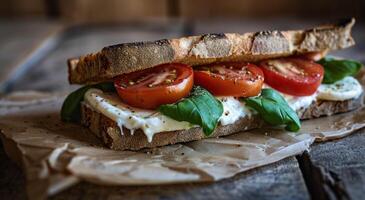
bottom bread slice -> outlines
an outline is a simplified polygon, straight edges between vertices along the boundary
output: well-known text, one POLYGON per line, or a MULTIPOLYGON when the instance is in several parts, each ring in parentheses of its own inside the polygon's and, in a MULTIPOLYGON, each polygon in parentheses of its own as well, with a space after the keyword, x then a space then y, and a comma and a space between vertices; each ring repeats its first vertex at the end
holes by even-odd
MULTIPOLYGON (((88 127, 95 135, 101 139, 107 147, 116 150, 138 150, 144 148, 150 148, 172 144, 197 140, 206 138, 201 128, 197 127, 186 130, 171 131, 156 133, 153 137, 152 142, 148 142, 146 135, 144 134, 142 130, 136 130, 132 136, 130 130, 124 127, 123 128, 122 132, 115 122, 92 108, 87 103, 82 103, 81 110, 82 115, 81 120, 82 125, 88 127)), ((329 116, 338 113, 347 112, 362 107, 362 96, 358 98, 344 101, 324 101, 320 100, 312 103, 308 108, 299 110, 297 115, 302 119, 307 119, 316 118, 322 116, 329 116)), ((264 124, 263 120, 257 115, 253 115, 250 117, 245 117, 240 119, 234 123, 224 126, 218 125, 214 132, 210 137, 216 137, 228 135, 242 131, 260 127, 264 124)))

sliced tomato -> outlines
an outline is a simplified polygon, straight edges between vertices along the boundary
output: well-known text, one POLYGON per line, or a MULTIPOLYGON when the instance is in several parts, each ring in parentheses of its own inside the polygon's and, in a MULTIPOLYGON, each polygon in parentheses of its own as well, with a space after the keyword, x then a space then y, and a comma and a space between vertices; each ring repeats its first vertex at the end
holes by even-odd
POLYGON ((284 93, 296 96, 308 96, 314 94, 317 90, 322 81, 324 73, 324 70, 322 66, 310 60, 299 58, 290 57, 292 58, 287 58, 268 60, 261 62, 260 65, 261 66, 265 76, 265 81, 268 85, 277 90, 284 93))
POLYGON ((227 96, 244 97, 255 96, 259 94, 261 90, 264 80, 263 72, 260 68, 255 65, 247 63, 221 63, 219 64, 213 64, 199 67, 194 69, 194 74, 195 84, 203 87, 215 95, 222 96, 227 96))
POLYGON ((120 76, 115 79, 114 84, 118 94, 123 101, 129 105, 140 108, 151 109, 156 109, 159 105, 173 103, 188 95, 193 86, 193 71, 190 66, 183 64, 172 63, 170 64, 164 64, 148 69, 123 75, 120 76))

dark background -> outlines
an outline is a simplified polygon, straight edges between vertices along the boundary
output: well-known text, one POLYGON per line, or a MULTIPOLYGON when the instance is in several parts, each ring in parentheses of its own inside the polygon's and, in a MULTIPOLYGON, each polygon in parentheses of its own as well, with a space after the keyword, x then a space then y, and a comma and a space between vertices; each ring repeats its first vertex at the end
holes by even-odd
POLYGON ((284 17, 314 19, 323 18, 330 20, 335 18, 339 18, 352 16, 357 18, 359 21, 363 21, 365 17, 365 0, 303 0, 299 1, 289 0, 189 0, 2 0, 0 7, 0 15, 5 18, 24 17, 37 17, 58 19, 73 23, 86 22, 115 22, 136 21, 154 18, 172 18, 180 17, 186 19, 237 18, 262 18, 266 19, 274 17, 284 17))

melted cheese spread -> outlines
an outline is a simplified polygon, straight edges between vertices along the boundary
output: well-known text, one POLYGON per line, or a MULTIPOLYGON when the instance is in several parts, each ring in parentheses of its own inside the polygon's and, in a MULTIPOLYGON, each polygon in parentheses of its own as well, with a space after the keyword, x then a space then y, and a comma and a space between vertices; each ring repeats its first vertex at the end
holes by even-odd
MULTIPOLYGON (((86 102, 94 109, 116 122, 120 129, 123 135, 122 126, 130 130, 132 135, 135 130, 140 129, 145 133, 149 142, 151 142, 155 133, 168 131, 183 130, 189 129, 196 126, 184 121, 180 122, 166 116, 157 111, 134 108, 124 104, 116 94, 109 93, 105 93, 97 89, 90 89, 85 93, 84 100, 86 102)), ((283 96, 293 110, 298 110, 310 106, 312 102, 318 99, 325 100, 341 101, 359 97, 362 93, 362 87, 356 79, 352 77, 347 77, 333 84, 322 84, 316 93, 310 96, 299 97, 283 94, 283 96)), ((251 116, 251 112, 244 104, 244 103, 233 97, 216 97, 222 102, 224 111, 219 120, 221 125, 229 125, 246 116, 251 116)))
POLYGON ((130 130, 132 135, 135 130, 140 129, 144 132, 147 137, 148 141, 151 142, 154 134, 159 132, 179 130, 188 129, 193 126, 188 122, 179 122, 168 117, 164 115, 159 112, 152 110, 148 110, 133 108, 121 102, 120 98, 115 94, 105 93, 98 89, 90 89, 85 93, 84 100, 94 109, 116 122, 122 132, 122 126, 130 130))

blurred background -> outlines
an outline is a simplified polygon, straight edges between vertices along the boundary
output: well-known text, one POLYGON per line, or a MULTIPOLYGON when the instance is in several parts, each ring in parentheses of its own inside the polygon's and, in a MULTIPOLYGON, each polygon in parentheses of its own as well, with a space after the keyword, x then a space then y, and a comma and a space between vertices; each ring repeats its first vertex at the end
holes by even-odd
POLYGON ((119 43, 158 39, 217 32, 235 32, 239 33, 275 29, 300 29, 312 27, 322 23, 333 22, 342 18, 355 17, 357 22, 353 30, 353 35, 357 43, 355 47, 333 53, 336 55, 353 58, 364 62, 365 40, 364 36, 365 30, 365 0, 304 0, 298 1, 288 0, 144 0, 1 0, 0 7, 0 93, 23 90, 58 91, 68 91, 79 86, 69 86, 67 79, 66 59, 98 51, 105 46, 119 43))
POLYGON ((353 16, 359 19, 363 19, 365 15, 365 0, 301 0, 297 1, 291 0, 209 0, 2 0, 0 7, 0 12, 2 17, 37 17, 59 19, 74 23, 87 22, 124 22, 140 20, 144 20, 152 18, 170 18, 199 19, 224 18, 258 18, 281 17, 310 18, 322 18, 331 19, 340 17, 353 16))

